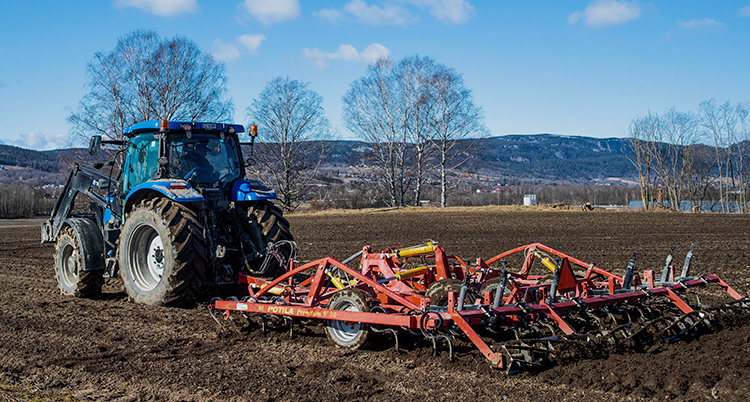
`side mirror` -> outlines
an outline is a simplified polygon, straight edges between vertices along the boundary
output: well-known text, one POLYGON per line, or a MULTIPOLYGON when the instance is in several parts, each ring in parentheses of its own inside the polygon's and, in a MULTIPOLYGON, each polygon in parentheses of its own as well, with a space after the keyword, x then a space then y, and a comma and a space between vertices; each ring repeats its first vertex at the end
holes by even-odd
POLYGON ((246 166, 252 166, 256 165, 257 162, 252 158, 248 158, 246 161, 246 166))
POLYGON ((102 139, 100 135, 95 135, 91 137, 88 151, 91 156, 96 155, 100 152, 102 139))

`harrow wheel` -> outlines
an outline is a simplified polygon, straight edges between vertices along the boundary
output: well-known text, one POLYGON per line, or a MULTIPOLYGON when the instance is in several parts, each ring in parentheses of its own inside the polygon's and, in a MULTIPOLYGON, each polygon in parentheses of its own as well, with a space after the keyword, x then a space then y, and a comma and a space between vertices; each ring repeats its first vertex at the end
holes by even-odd
POLYGON ((207 264, 203 229, 192 211, 181 205, 165 198, 157 198, 143 202, 126 215, 119 240, 119 264, 125 289, 129 297, 137 303, 152 305, 192 305, 199 295, 207 264))
POLYGON ((104 282, 103 271, 99 270, 89 271, 82 271, 82 263, 81 246, 78 238, 72 228, 68 226, 59 233, 57 240, 55 259, 56 269, 56 275, 58 282, 59 289, 63 295, 87 298, 94 298, 99 296, 104 282))
MULTIPOLYGON (((481 287, 479 293, 479 297, 484 297, 485 292, 490 291, 490 304, 494 301, 495 296, 500 283, 500 277, 495 277, 484 282, 481 287)), ((512 286, 510 282, 511 281, 507 281, 503 293, 503 298, 507 300, 510 296, 512 292, 512 286)))
MULTIPOLYGON (((426 297, 430 299, 430 304, 433 306, 448 306, 449 291, 454 291, 456 294, 456 303, 458 303, 458 297, 459 297, 462 285, 462 281, 457 279, 450 278, 446 278, 433 283, 429 286, 425 294, 426 297)), ((469 288, 466 294, 465 304, 472 304, 476 301, 477 296, 472 288, 469 288)))
MULTIPOLYGON (((377 334, 366 323, 331 320, 327 320, 325 330, 326 335, 329 340, 338 347, 353 350, 367 347, 373 342, 377 334)), ((345 289, 335 293, 331 298, 327 306, 328 309, 358 312, 369 312, 373 305, 368 301, 369 293, 359 289, 345 289)))

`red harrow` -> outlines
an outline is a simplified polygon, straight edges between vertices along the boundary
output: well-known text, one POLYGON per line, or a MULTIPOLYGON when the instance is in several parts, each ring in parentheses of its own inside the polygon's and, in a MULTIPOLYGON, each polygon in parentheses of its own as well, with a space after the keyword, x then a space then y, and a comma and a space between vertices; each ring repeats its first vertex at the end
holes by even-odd
POLYGON ((325 320, 325 334, 338 347, 357 349, 371 345, 378 333, 389 332, 394 336, 396 349, 400 333, 426 337, 436 349, 439 339, 447 341, 451 361, 453 357, 452 336, 467 339, 479 349, 492 366, 513 373, 525 368, 543 366, 555 356, 555 344, 563 340, 578 339, 608 344, 643 348, 661 339, 672 341, 692 337, 712 327, 716 312, 750 310, 750 303, 717 276, 689 276, 692 246, 679 275, 675 275, 672 250, 659 277, 650 269, 639 275, 634 271, 636 253, 622 277, 538 243, 516 248, 484 261, 480 258, 474 265, 446 253, 440 246, 429 243, 407 248, 390 248, 374 254, 369 245, 343 262, 327 257, 299 266, 291 259, 286 274, 271 280, 240 274, 239 283, 248 285, 249 295, 241 299, 215 300, 208 306, 214 318, 221 312, 226 320, 233 311, 260 318, 264 328, 268 316, 284 317, 292 330, 293 317, 325 320), (693 291, 715 283, 735 300, 709 309, 693 291), (515 258, 524 260, 518 273, 507 269, 506 260, 515 258), (358 271, 345 264, 361 257, 361 267, 358 271))

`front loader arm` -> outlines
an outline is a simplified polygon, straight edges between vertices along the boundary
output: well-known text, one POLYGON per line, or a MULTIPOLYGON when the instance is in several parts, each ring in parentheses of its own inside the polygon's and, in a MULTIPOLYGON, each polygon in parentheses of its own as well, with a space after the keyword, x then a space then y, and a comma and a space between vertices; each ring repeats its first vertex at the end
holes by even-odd
POLYGON ((63 221, 69 217, 78 193, 83 193, 87 195, 102 207, 106 207, 108 204, 105 198, 100 194, 94 191, 94 188, 106 189, 111 187, 110 178, 96 171, 75 163, 56 202, 51 213, 50 219, 42 223, 42 243, 54 242, 61 228, 63 221))

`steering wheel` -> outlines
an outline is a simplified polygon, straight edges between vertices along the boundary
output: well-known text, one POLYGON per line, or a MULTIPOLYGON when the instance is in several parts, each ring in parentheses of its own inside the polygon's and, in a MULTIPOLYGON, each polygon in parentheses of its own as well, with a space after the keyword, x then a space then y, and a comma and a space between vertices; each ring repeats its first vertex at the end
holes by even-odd
POLYGON ((205 167, 194 167, 194 168, 184 176, 184 180, 189 181, 193 180, 195 177, 199 175, 204 176, 213 177, 213 169, 205 167))

